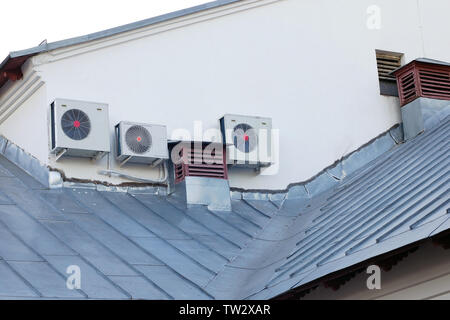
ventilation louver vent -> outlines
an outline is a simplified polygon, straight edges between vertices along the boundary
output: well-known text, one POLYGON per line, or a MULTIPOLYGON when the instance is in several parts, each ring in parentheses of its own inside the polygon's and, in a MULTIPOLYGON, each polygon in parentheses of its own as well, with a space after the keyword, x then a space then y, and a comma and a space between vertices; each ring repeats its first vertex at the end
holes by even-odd
POLYGON ((378 75, 380 80, 388 80, 395 81, 395 76, 391 75, 390 73, 401 66, 401 62, 402 54, 396 53, 377 52, 376 54, 378 71, 378 75))
POLYGON ((175 164, 175 183, 181 183, 187 176, 212 178, 223 179, 228 179, 228 176, 224 146, 221 144, 215 144, 204 147, 191 146, 188 144, 184 144, 184 146, 180 151, 179 157, 183 160, 179 163, 175 164))
POLYGON ((445 69, 427 68, 419 68, 419 79, 421 86, 422 95, 425 97, 449 100, 450 98, 450 68, 445 69))
POLYGON ((416 83, 416 76, 414 70, 414 68, 408 68, 410 69, 398 78, 398 82, 399 94, 401 102, 401 105, 404 105, 412 101, 418 97, 418 93, 416 83))
POLYGON ((91 130, 91 123, 88 115, 84 112, 78 109, 73 109, 66 111, 63 115, 61 119, 61 125, 64 133, 70 138, 74 140, 82 140, 86 138, 89 134, 91 130))
POLYGON ((136 125, 129 128, 126 133, 125 138, 128 148, 135 153, 139 154, 143 154, 147 152, 150 148, 152 143, 152 139, 150 134, 148 130, 142 126, 136 125))
POLYGON ((415 60, 404 67, 398 70, 394 73, 397 79, 397 82, 401 107, 420 97, 430 98, 433 99, 450 100, 450 65, 442 65, 434 63, 428 63, 415 60))

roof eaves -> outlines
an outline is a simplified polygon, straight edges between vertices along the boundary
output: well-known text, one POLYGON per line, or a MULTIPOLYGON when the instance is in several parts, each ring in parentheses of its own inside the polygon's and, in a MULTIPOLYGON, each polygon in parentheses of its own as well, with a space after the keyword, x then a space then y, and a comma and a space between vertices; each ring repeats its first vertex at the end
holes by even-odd
MULTIPOLYGON (((148 26, 178 18, 192 14, 242 1, 243 0, 217 0, 192 7, 176 11, 158 16, 143 20, 120 26, 82 36, 67 39, 45 44, 22 50, 10 52, 0 65, 0 73, 6 67, 11 60, 25 56, 32 56, 37 54, 84 43, 104 38, 148 26)), ((2 85, 0 82, 0 88, 2 85)))
POLYGON ((31 48, 10 53, 11 58, 32 54, 35 54, 48 51, 83 43, 100 39, 118 34, 163 22, 196 13, 241 1, 243 0, 219 0, 172 12, 158 16, 143 20, 120 26, 82 36, 67 39, 31 48))

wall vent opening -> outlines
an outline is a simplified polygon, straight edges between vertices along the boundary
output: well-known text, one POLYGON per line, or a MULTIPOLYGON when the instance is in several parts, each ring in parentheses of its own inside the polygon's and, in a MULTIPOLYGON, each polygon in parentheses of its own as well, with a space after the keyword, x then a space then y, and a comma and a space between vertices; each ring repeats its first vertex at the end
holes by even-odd
POLYGON ((396 82, 396 78, 391 73, 402 65, 403 54, 399 53, 376 50, 376 56, 378 72, 378 76, 380 84, 380 94, 384 95, 393 96, 398 96, 398 92, 396 82))

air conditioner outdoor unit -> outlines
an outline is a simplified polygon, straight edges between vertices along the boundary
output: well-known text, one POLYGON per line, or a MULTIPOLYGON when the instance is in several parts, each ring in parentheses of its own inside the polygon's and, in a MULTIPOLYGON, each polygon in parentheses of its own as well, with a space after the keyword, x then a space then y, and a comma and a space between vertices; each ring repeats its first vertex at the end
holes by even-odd
POLYGON ((108 104, 72 100, 62 99, 57 99, 51 104, 50 111, 50 145, 51 153, 56 154, 56 161, 63 156, 99 158, 110 151, 110 138, 108 108, 108 104))
POLYGON ((163 160, 169 158, 167 140, 167 131, 166 126, 160 125, 146 124, 127 122, 122 121, 115 127, 117 146, 117 159, 122 165, 126 163, 134 163, 151 164, 155 165, 159 163, 163 160))
POLYGON ((271 139, 272 119, 268 118, 227 114, 219 120, 224 144, 227 145, 227 163, 239 167, 252 167, 254 168, 270 166, 272 162, 271 157, 271 139))

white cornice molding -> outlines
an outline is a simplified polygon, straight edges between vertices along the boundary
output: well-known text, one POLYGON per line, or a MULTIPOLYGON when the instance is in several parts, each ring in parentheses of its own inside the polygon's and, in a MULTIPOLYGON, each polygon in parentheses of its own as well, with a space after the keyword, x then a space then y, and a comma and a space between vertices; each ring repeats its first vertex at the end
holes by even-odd
POLYGON ((16 82, 16 86, 4 97, 0 101, 0 125, 32 95, 44 84, 44 82, 36 71, 32 70, 23 80, 17 80, 21 82, 16 82))
POLYGON ((82 54, 133 41, 148 37, 176 29, 225 16, 282 1, 285 0, 248 0, 208 10, 159 23, 101 39, 75 45, 68 47, 53 50, 33 57, 33 64, 38 65, 50 63, 82 54))

